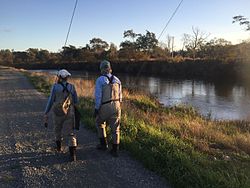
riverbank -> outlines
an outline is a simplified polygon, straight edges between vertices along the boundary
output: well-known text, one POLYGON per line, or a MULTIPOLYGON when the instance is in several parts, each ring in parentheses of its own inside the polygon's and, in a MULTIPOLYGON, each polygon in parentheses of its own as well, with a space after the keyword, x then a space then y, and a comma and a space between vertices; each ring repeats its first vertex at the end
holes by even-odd
POLYGON ((146 187, 169 188, 169 183, 155 173, 146 169, 138 162, 131 158, 126 150, 120 151, 120 158, 114 158, 107 152, 101 152, 95 149, 98 141, 94 132, 82 127, 79 131, 76 131, 78 143, 77 152, 77 161, 73 162, 69 161, 69 154, 67 144, 64 140, 62 146, 63 152, 58 153, 55 149, 54 130, 51 113, 49 116, 48 128, 44 128, 43 118, 45 106, 48 98, 42 93, 37 91, 25 76, 16 70, 9 68, 0 66, 0 104, 0 165, 0 187, 12 188, 17 187, 39 188, 44 187, 91 187, 95 188, 112 187, 120 187, 124 188, 139 187, 146 187))
MULTIPOLYGON (((242 63, 224 63, 219 61, 207 60, 185 60, 180 62, 162 61, 126 61, 112 62, 112 68, 115 73, 123 73, 140 76, 143 75, 161 76, 170 78, 179 79, 197 79, 209 81, 218 80, 224 80, 232 82, 245 81, 250 80, 249 71, 250 73, 250 65, 242 63)), ((9 65, 16 68, 33 69, 60 69, 64 68, 70 70, 81 70, 93 72, 98 72, 99 62, 84 62, 66 63, 60 62, 62 63, 22 63, 9 65)))
MULTIPOLYGON (((124 97, 122 123, 122 137, 121 139, 122 147, 130 152, 134 157, 142 162, 148 168, 159 173, 172 183, 176 187, 247 187, 250 183, 250 127, 248 122, 234 121, 212 121, 204 118, 197 113, 193 108, 183 107, 166 108, 162 106, 149 96, 129 90, 124 89, 124 97)), ((84 124, 95 131, 93 115, 93 95, 94 85, 93 81, 87 81, 75 79, 70 81, 76 85, 80 98, 80 106, 84 124)), ((54 78, 46 74, 30 74, 26 73, 38 89, 48 94, 54 78)))

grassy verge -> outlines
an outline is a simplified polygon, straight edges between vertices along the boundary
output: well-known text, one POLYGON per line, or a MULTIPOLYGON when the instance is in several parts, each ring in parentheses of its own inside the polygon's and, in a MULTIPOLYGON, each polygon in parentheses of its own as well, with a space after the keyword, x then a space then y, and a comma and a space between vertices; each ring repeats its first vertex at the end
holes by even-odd
MULTIPOLYGON (((193 108, 182 106, 170 108, 163 107, 152 98, 142 93, 135 92, 124 89, 123 96, 124 96, 121 132, 121 141, 122 147, 129 151, 135 158, 139 160, 148 168, 162 175, 175 187, 242 187, 249 187, 250 183, 250 127, 248 122, 240 121, 212 121, 204 118, 197 113, 193 108)), ((86 126, 94 130, 94 120, 92 116, 94 104, 92 99, 93 93, 94 81, 70 80, 78 89, 78 93, 80 97, 80 107, 83 118, 82 120, 86 126)), ((26 73, 31 81, 37 89, 48 94, 54 79, 47 75, 39 74, 30 74, 26 73)))

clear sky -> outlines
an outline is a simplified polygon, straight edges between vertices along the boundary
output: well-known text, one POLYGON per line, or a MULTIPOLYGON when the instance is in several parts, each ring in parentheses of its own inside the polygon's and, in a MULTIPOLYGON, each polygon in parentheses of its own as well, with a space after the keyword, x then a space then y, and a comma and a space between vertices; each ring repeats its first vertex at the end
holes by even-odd
MULTIPOLYGON (((140 33, 144 34, 147 29, 158 37, 170 17, 181 0, 96 0, 78 0, 78 4, 73 22, 68 44, 73 45, 77 47, 84 46, 94 37, 98 37, 108 42, 114 42, 118 47, 123 38, 123 32, 129 29, 133 29, 135 33, 140 33)), ((50 51, 57 52, 64 44, 75 1, 76 0, 0 0, 0 49, 13 49, 16 51, 24 51, 30 48, 48 49, 50 51)), ((175 37, 175 47, 177 50, 181 43, 181 39, 184 33, 192 34, 192 26, 197 27, 202 31, 210 34, 210 38, 222 38, 237 43, 250 38, 250 32, 244 31, 244 27, 237 24, 232 24, 232 17, 240 14, 250 19, 250 14, 249 10, 250 4, 250 0, 184 0, 180 8, 159 41, 165 41, 167 34, 175 37)))

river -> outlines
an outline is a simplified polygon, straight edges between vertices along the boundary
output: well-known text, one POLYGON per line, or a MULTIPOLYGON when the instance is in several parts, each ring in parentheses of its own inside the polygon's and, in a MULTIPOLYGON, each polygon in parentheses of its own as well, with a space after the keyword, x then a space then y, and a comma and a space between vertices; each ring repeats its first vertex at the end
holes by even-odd
MULTIPOLYGON (((183 104, 190 105, 196 108, 200 113, 213 119, 226 120, 250 120, 250 86, 240 84, 232 83, 226 81, 216 82, 210 82, 191 80, 176 80, 158 77, 147 77, 143 76, 139 77, 128 75, 120 74, 118 75, 122 82, 124 87, 135 88, 149 93, 156 97, 160 102, 166 106, 170 106, 183 104)), ((92 79, 96 79, 98 75, 96 74, 85 72, 78 71, 72 72, 75 77, 91 80, 92 79)), ((53 74, 57 71, 52 70, 42 70, 53 74)), ((32 70, 35 71, 43 71, 41 70, 32 70)))

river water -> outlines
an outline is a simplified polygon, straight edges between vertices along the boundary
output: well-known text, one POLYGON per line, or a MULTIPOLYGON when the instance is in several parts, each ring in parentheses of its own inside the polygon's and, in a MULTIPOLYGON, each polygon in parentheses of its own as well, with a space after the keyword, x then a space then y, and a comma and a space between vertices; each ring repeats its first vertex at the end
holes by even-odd
MULTIPOLYGON (((250 120, 250 86, 243 85, 232 83, 226 81, 216 82, 209 82, 190 80, 177 80, 169 79, 158 77, 147 77, 143 76, 139 77, 128 75, 124 75, 120 74, 116 76, 118 76, 122 82, 123 86, 126 87, 135 88, 149 93, 155 96, 160 102, 166 106, 170 106, 182 104, 190 105, 196 108, 199 112, 205 116, 209 116, 213 119, 236 120, 250 120)), ((98 75, 92 74, 92 73, 76 71, 77 72, 72 72, 74 76, 79 78, 91 80, 96 79, 98 75)), ((47 70, 45 71, 55 75, 55 71, 51 70, 47 70)))

